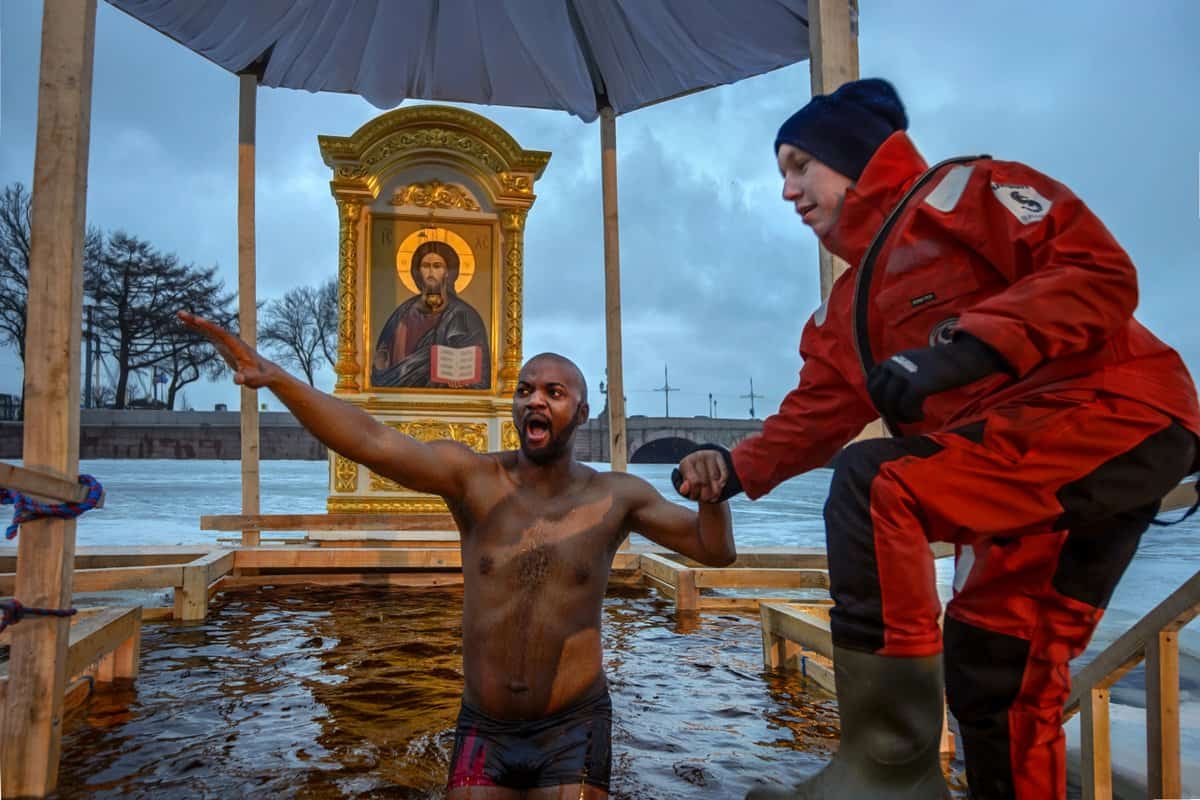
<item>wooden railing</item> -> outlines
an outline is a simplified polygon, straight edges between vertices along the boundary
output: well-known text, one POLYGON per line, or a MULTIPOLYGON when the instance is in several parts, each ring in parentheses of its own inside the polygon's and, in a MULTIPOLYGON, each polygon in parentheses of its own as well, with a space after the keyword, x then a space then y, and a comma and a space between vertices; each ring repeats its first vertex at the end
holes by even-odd
POLYGON ((1186 582, 1072 678, 1073 688, 1065 708, 1065 720, 1079 712, 1082 755, 1081 780, 1084 800, 1112 800, 1111 744, 1109 722, 1109 689, 1120 679, 1144 660, 1146 664, 1147 752, 1147 796, 1154 798, 1180 798, 1182 793, 1179 689, 1179 656, 1178 631, 1200 613, 1200 571, 1186 582))
MULTIPOLYGON (((58 503, 67 502, 83 502, 88 494, 88 487, 75 481, 63 479, 38 470, 21 467, 5 463, 0 463, 0 487, 14 490, 40 499, 58 503)), ((103 497, 96 507, 102 507, 103 497)))

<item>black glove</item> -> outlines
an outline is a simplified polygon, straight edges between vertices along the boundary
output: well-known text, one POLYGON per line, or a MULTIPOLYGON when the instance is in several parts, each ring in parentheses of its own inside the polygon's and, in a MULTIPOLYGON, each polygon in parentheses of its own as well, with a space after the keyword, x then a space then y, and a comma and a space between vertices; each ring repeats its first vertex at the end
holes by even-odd
MULTIPOLYGON (((720 496, 714 503, 724 502, 744 491, 733 465, 732 453, 726 448, 717 444, 706 443, 694 448, 692 452, 700 450, 716 450, 723 456, 727 470, 728 476, 720 496)), ((674 488, 678 493, 683 482, 681 471, 676 467, 673 471, 671 477, 674 488)))
POLYGON ((971 335, 960 332, 948 343, 932 347, 909 350, 898 353, 872 368, 867 380, 868 392, 876 408, 885 420, 902 423, 920 422, 924 417, 922 406, 928 396, 967 385, 998 371, 1009 370, 1006 362, 993 348, 971 335))

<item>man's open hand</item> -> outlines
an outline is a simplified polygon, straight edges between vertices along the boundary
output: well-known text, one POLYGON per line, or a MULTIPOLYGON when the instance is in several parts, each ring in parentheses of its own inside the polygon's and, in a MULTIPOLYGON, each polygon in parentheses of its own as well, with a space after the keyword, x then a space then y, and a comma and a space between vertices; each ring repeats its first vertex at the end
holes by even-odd
POLYGON ((212 344, 233 372, 234 383, 254 390, 268 385, 279 374, 276 365, 264 358, 253 348, 237 336, 205 319, 187 311, 178 311, 177 316, 184 325, 207 338, 212 344))

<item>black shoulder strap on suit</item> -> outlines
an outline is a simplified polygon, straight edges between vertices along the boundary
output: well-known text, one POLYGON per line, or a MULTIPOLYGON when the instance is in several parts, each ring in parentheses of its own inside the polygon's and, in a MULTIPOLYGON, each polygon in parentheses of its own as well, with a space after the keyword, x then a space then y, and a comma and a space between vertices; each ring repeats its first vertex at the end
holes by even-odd
MULTIPOLYGON (((855 342, 865 379, 876 364, 872 352, 869 331, 869 300, 872 275, 876 259, 899 217, 913 196, 937 174, 943 167, 990 158, 990 155, 973 155, 946 159, 929 168, 921 174, 888 215, 874 237, 860 265, 855 284, 854 309, 855 342)), ((897 426, 885 417, 884 422, 892 436, 899 436, 897 426)))

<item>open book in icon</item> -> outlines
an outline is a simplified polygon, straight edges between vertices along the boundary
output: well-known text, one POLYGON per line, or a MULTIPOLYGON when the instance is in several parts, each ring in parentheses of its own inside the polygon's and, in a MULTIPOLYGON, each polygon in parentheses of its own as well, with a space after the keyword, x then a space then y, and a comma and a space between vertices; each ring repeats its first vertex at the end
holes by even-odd
POLYGON ((441 345, 433 345, 431 356, 431 381, 434 383, 470 385, 482 382, 482 349, 478 346, 472 346, 457 348, 441 345))

